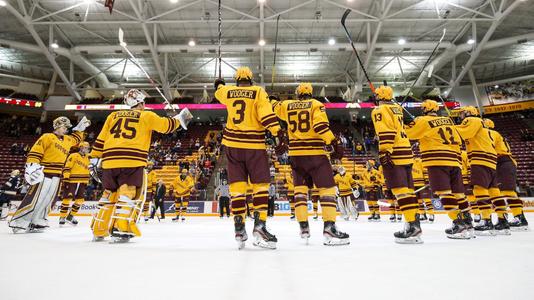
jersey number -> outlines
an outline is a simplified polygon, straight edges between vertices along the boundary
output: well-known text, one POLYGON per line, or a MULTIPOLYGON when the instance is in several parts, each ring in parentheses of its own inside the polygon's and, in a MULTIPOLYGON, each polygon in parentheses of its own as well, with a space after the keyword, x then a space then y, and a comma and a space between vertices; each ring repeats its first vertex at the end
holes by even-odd
POLYGON ((119 138, 121 137, 125 139, 131 139, 135 138, 137 132, 135 127, 130 126, 130 124, 140 123, 138 119, 127 119, 119 118, 117 122, 113 125, 110 131, 114 138, 119 138))
POLYGON ((439 127, 438 133, 442 139, 443 140, 443 144, 448 145, 450 144, 454 145, 459 144, 454 140, 453 133, 453 129, 450 127, 445 127, 445 130, 442 126, 440 129, 439 127), (445 131, 448 133, 449 137, 447 138, 445 131))
POLYGON ((310 125, 310 115, 308 111, 304 111, 296 112, 298 111, 293 111, 288 113, 288 122, 291 126, 290 130, 294 133, 297 129, 301 132, 304 133, 309 131, 311 126, 310 125), (291 118, 295 116, 297 116, 296 120, 291 118))
POLYGON ((244 100, 238 100, 233 103, 233 107, 236 108, 239 106, 235 113, 237 114, 237 118, 234 117, 232 120, 234 123, 235 124, 239 124, 243 122, 245 115, 246 104, 244 100))

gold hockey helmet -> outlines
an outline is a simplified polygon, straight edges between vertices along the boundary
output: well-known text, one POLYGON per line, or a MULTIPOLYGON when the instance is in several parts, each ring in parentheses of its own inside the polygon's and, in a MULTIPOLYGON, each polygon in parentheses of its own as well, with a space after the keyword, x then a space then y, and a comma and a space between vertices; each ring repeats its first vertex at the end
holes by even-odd
POLYGON ((382 85, 376 89, 375 88, 375 93, 379 101, 380 100, 387 101, 391 101, 393 98, 393 90, 391 87, 382 85))
POLYGON ((434 113, 438 112, 439 108, 439 104, 436 101, 428 99, 426 100, 424 100, 421 105, 421 108, 424 114, 430 113, 434 113))
POLYGON ((249 67, 239 67, 236 71, 234 78, 237 81, 244 80, 248 80, 252 81, 253 77, 253 74, 249 67))
POLYGON ((494 126, 494 122, 490 119, 486 118, 483 119, 484 125, 487 128, 493 129, 495 125, 494 126))
POLYGON ((296 90, 296 94, 297 96, 304 95, 309 95, 311 96, 313 92, 313 88, 311 84, 311 83, 306 82, 304 83, 300 83, 296 90))

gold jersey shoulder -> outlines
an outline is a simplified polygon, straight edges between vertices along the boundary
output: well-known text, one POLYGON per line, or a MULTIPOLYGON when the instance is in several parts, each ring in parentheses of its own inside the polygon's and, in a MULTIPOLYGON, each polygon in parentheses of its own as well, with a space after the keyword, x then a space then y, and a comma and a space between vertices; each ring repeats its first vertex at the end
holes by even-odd
POLYGON ((413 163, 413 155, 410 143, 403 126, 403 112, 401 106, 394 104, 381 104, 380 106, 373 109, 372 116, 375 131, 379 139, 379 152, 389 152, 393 161, 396 165, 408 165, 413 163))
POLYGON ((495 169, 496 169, 496 165, 497 155, 493 138, 490 131, 484 127, 482 119, 477 117, 468 117, 463 120, 461 124, 455 127, 465 141, 469 161, 471 165, 480 165, 495 169))
POLYGON ((320 102, 314 99, 309 99, 305 100, 287 100, 279 102, 277 101, 273 102, 273 108, 276 115, 288 124, 289 148, 289 156, 296 156, 326 155, 326 152, 324 148, 325 144, 330 144, 335 138, 334 134, 330 130, 328 118, 326 114, 324 105, 320 102))
POLYGON ((71 148, 83 140, 83 133, 79 132, 75 132, 71 135, 66 135, 61 138, 52 133, 43 134, 32 147, 27 156, 27 163, 38 163, 44 166, 44 173, 48 175, 55 176, 61 175, 64 164, 71 148))
POLYGON ((249 149, 266 149, 265 142, 265 129, 276 135, 280 127, 277 119, 268 100, 268 96, 264 89, 258 86, 242 87, 220 85, 215 93, 216 99, 226 106, 228 114, 226 126, 223 132, 223 139, 222 144, 229 147, 249 149))
POLYGON ((415 119, 413 125, 405 128, 408 138, 412 140, 418 140, 422 158, 422 163, 424 167, 435 166, 442 166, 461 167, 461 158, 460 151, 461 137, 455 129, 455 125, 451 119, 447 117, 435 116, 422 116, 415 119))
POLYGON ((147 157, 153 131, 165 134, 170 133, 178 129, 180 125, 178 120, 170 117, 161 117, 150 111, 128 110, 113 112, 108 116, 102 129, 93 146, 91 157, 102 157, 102 165, 103 169, 118 168, 145 167, 147 163, 147 157))

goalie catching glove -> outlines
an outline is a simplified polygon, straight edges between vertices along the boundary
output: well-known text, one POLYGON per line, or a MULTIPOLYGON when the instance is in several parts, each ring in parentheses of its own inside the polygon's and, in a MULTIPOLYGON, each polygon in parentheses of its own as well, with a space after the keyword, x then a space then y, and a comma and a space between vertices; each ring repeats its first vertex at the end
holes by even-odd
POLYGON ((331 159, 341 160, 343 158, 344 152, 344 148, 343 146, 337 138, 333 140, 332 141, 329 145, 326 145, 327 150, 330 154, 331 159))
POLYGON ((72 128, 72 131, 77 131, 81 132, 85 131, 85 129, 91 125, 91 121, 89 120, 84 116, 74 128, 72 128))
POLYGON ((172 117, 176 119, 180 122, 181 128, 182 126, 185 130, 189 129, 187 127, 190 122, 193 118, 193 117, 192 113, 187 109, 189 108, 184 108, 176 115, 172 117))
POLYGON ((44 179, 44 167, 37 163, 26 163, 24 177, 26 181, 29 185, 34 185, 39 183, 43 181, 44 179))

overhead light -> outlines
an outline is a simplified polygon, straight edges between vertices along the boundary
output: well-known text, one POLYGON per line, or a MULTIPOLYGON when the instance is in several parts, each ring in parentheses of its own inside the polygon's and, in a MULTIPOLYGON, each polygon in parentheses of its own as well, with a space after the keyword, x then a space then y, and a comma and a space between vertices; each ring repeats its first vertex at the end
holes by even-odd
POLYGON ((328 43, 331 47, 332 46, 336 44, 336 40, 334 38, 330 38, 328 41, 328 43))
POLYGON ((475 43, 475 40, 473 39, 469 39, 467 42, 467 44, 471 45, 475 43))
POLYGON ((495 89, 499 88, 499 85, 495 85, 494 88, 497 88, 495 89))
POLYGON ((178 0, 170 0, 170 3, 174 4, 178 3, 178 0))
POLYGON ((188 44, 190 47, 194 47, 196 44, 194 40, 190 40, 188 43, 188 44))
POLYGON ((267 1, 265 0, 258 0, 260 4, 261 3, 265 3, 267 1))
POLYGON ((266 42, 264 41, 266 40, 260 39, 258 43, 260 47, 261 46, 265 46, 266 42))
POLYGON ((120 94, 123 95, 124 95, 124 91, 120 91, 120 94))
POLYGON ((56 49, 60 48, 59 47, 59 46, 55 40, 54 42, 50 44, 51 48, 56 49))
POLYGON ((325 85, 325 88, 329 86, 327 85, 325 85))
POLYGON ((406 40, 402 38, 401 37, 398 41, 399 46, 400 45, 402 45, 406 44, 406 40))
POLYGON ((7 5, 7 2, 3 0, 0 0, 0 6, 4 7, 5 6, 7 5))
POLYGON ((204 88, 207 88, 207 85, 204 85, 204 88))

